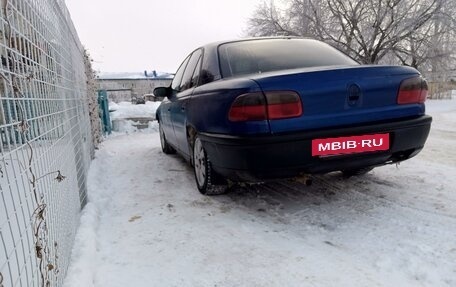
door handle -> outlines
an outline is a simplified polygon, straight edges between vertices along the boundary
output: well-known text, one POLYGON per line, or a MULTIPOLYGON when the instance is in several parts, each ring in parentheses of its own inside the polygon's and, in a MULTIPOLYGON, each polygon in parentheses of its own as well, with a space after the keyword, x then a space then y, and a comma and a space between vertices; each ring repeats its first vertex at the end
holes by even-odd
POLYGON ((181 111, 185 111, 186 107, 186 105, 182 105, 181 107, 181 111))

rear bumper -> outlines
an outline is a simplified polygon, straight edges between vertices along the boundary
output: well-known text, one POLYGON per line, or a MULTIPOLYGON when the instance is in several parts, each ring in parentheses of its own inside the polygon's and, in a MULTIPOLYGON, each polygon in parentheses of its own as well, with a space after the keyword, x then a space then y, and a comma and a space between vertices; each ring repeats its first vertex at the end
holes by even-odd
POLYGON ((202 133, 200 136, 215 171, 227 178, 238 181, 256 181, 270 179, 292 177, 302 173, 312 174, 329 172, 339 170, 353 169, 371 166, 377 166, 402 161, 412 157, 419 153, 423 147, 429 133, 432 120, 430 116, 425 115, 420 117, 392 122, 385 122, 358 126, 275 135, 249 136, 236 136, 202 133), (312 157, 312 139, 328 138, 371 134, 376 133, 390 133, 390 149, 386 151, 325 157, 312 157))

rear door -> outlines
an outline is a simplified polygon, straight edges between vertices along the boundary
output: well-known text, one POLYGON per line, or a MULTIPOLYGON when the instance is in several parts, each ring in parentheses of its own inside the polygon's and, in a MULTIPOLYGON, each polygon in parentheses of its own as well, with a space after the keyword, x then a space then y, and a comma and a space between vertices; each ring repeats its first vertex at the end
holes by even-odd
POLYGON ((171 111, 172 109, 172 121, 175 135, 178 149, 185 155, 189 155, 189 149, 186 130, 187 118, 187 112, 188 104, 191 98, 194 89, 197 83, 197 78, 198 78, 201 66, 202 49, 198 49, 192 53, 190 57, 184 73, 182 77, 182 80, 176 95, 177 100, 172 103, 171 111))
POLYGON ((175 117, 173 114, 179 98, 177 97, 178 91, 180 88, 185 69, 187 65, 190 58, 190 54, 182 63, 178 69, 175 75, 171 84, 172 92, 173 93, 169 98, 164 100, 162 104, 161 111, 161 123, 163 127, 165 134, 167 140, 173 147, 178 148, 178 146, 172 121, 175 117))

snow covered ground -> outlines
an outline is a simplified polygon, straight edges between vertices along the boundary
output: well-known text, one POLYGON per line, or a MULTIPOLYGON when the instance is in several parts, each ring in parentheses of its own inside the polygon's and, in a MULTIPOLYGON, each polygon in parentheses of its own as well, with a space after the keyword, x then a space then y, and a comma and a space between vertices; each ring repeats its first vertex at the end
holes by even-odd
POLYGON ((308 187, 298 181, 286 181, 236 189, 227 195, 208 197, 200 195, 196 189, 191 168, 177 156, 168 156, 162 153, 156 128, 147 133, 117 134, 103 143, 91 167, 89 179, 89 202, 83 213, 65 286, 318 286, 456 286, 456 100, 428 101, 428 113, 434 117, 433 127, 427 145, 421 154, 397 167, 389 166, 378 168, 364 177, 345 179, 338 173, 314 177, 313 185, 308 187))

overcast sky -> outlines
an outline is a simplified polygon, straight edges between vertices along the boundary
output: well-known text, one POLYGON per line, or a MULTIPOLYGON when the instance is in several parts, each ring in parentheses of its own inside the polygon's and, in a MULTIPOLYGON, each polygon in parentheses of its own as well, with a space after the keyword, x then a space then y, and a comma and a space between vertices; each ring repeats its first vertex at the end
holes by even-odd
POLYGON ((139 72, 155 70, 166 72, 174 72, 186 55, 199 46, 211 42, 222 40, 239 38, 245 35, 247 20, 252 14, 256 6, 263 0, 130 0, 126 1, 116 0, 65 0, 81 41, 89 51, 94 61, 94 67, 97 71, 106 72, 139 72))

